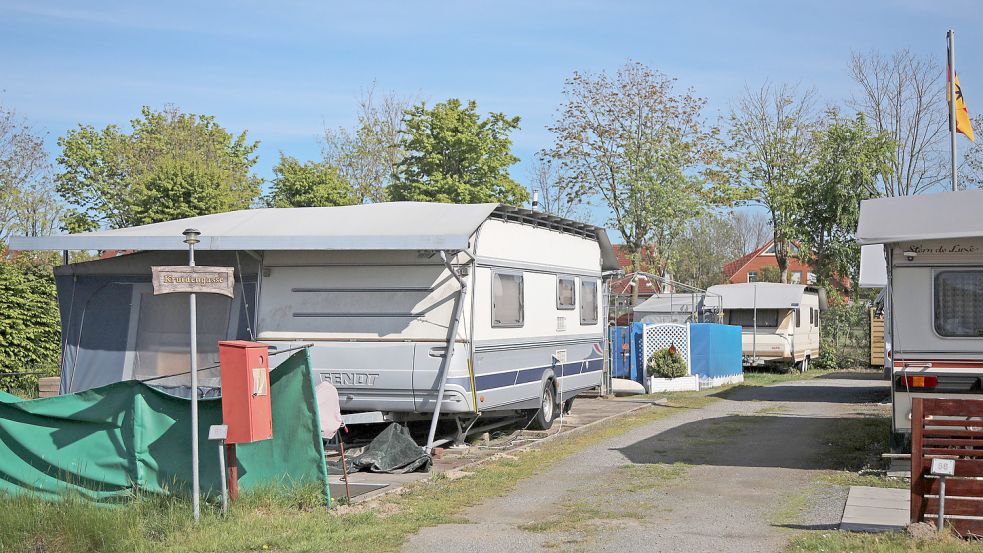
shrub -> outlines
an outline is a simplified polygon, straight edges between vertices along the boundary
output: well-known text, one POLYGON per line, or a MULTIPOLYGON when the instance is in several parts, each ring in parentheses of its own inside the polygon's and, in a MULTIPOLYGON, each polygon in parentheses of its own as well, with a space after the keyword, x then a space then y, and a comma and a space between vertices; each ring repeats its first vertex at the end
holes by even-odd
POLYGON ((688 373, 685 361, 675 348, 668 348, 655 351, 648 359, 646 365, 646 371, 649 376, 655 376, 663 378, 676 378, 686 376, 688 373))

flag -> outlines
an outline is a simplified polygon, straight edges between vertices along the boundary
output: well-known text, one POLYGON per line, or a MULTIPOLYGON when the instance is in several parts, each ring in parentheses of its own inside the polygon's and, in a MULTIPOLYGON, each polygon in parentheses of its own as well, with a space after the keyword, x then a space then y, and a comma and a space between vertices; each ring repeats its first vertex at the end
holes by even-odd
MULTIPOLYGON (((974 135, 968 110, 966 106, 957 74, 953 73, 954 77, 956 125, 956 131, 963 134, 972 141, 974 141, 974 135)), ((949 92, 949 87, 947 87, 947 100, 952 101, 949 92)))

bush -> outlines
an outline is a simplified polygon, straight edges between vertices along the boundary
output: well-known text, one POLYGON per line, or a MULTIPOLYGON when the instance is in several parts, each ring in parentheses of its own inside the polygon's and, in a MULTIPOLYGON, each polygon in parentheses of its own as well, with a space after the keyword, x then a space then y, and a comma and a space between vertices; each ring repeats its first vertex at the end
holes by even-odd
POLYGON ((0 389, 21 390, 36 389, 38 376, 57 376, 61 351, 60 340, 60 318, 53 279, 50 267, 33 265, 21 259, 10 260, 0 259, 0 373, 25 373, 14 376, 0 376, 0 389))
POLYGON ((648 359, 646 365, 646 371, 649 376, 655 376, 663 378, 676 378, 686 376, 688 373, 685 361, 675 348, 668 348, 655 351, 648 359))

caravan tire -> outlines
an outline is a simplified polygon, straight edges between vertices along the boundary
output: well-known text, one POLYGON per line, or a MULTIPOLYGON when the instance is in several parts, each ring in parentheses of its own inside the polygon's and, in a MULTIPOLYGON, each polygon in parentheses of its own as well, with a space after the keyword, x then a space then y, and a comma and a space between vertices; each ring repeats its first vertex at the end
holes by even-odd
POLYGON ((541 407, 532 413, 529 428, 533 430, 547 430, 551 427, 556 415, 557 405, 556 407, 555 390, 552 381, 549 380, 545 382, 541 398, 541 407))

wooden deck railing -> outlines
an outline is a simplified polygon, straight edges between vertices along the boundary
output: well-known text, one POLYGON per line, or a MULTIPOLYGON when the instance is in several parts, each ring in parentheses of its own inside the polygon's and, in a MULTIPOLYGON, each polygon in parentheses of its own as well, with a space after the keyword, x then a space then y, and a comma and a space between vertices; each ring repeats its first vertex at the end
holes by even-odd
POLYGON ((983 536, 983 450, 983 400, 914 398, 912 408, 912 445, 911 522, 936 521, 938 516, 940 479, 931 475, 932 458, 955 459, 955 474, 945 479, 944 521, 962 536, 983 536))

